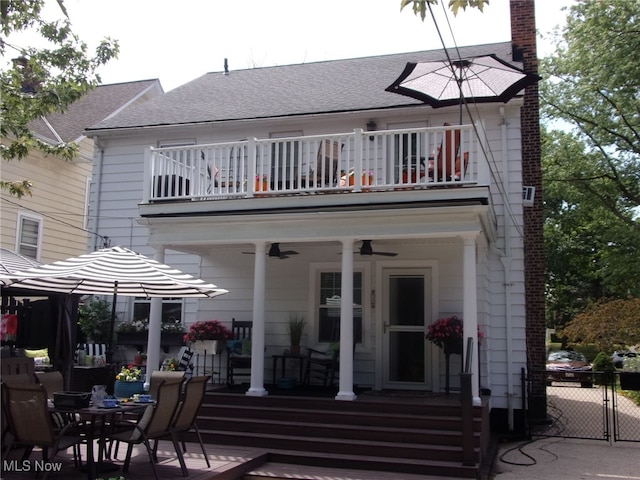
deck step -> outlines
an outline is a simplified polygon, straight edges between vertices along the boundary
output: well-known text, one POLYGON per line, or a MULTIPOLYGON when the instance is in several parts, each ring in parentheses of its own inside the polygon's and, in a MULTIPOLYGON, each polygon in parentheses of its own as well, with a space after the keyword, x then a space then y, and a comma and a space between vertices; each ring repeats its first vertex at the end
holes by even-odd
MULTIPOLYGON (((447 398, 441 404, 416 401, 391 402, 368 398, 362 401, 342 402, 330 397, 319 398, 314 397, 278 396, 255 397, 242 394, 209 392, 199 412, 198 419, 199 430, 205 442, 263 449, 269 452, 266 463, 306 465, 315 468, 333 468, 389 472, 395 479, 395 474, 420 475, 437 475, 468 478, 477 477, 483 449, 483 408, 473 408, 473 465, 463 465, 461 408, 455 399, 447 398)), ((263 464, 242 478, 277 478, 278 473, 268 473, 263 464)), ((186 441, 197 441, 193 432, 186 436, 186 441)))

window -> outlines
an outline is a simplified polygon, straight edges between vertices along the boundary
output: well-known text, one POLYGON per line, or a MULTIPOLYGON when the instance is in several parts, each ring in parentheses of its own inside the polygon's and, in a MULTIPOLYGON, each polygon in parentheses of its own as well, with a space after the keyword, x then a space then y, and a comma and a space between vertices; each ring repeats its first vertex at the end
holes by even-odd
MULTIPOLYGON (((318 313, 318 342, 323 343, 335 342, 339 341, 340 312, 341 278, 341 272, 320 272, 319 298, 318 313)), ((362 343, 362 339, 363 309, 362 305, 363 293, 363 277, 362 272, 354 272, 353 285, 353 297, 354 309, 353 313, 354 329, 354 341, 357 343, 362 343)))
MULTIPOLYGON (((170 325, 173 326, 177 324, 182 325, 182 318, 183 300, 180 298, 162 298, 162 319, 163 331, 168 330, 170 325)), ((144 320, 148 321, 150 312, 150 299, 140 297, 136 297, 134 301, 133 321, 144 320)))
POLYGON ((42 219, 36 216, 19 213, 18 218, 18 226, 17 230, 18 236, 17 240, 16 251, 21 254, 39 261, 40 253, 42 229, 42 219))

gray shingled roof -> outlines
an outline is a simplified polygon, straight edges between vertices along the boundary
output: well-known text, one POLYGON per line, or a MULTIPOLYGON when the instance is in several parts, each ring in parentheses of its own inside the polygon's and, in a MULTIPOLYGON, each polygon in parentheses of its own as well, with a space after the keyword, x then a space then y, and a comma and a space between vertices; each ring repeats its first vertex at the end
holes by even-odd
MULTIPOLYGON (((122 113, 89 128, 87 132, 113 129, 265 118, 349 111, 362 111, 420 104, 416 99, 384 91, 402 72, 407 62, 433 61, 447 59, 443 50, 428 51, 280 66, 211 73, 206 74, 142 105, 127 110, 122 113)), ((493 54, 520 67, 517 63, 511 61, 511 42, 461 47, 459 52, 463 57, 493 54)))
POLYGON ((162 89, 157 79, 153 79, 106 85, 101 85, 90 91, 80 99, 69 106, 64 113, 57 112, 46 116, 46 122, 42 119, 37 119, 28 124, 32 131, 53 143, 59 143, 56 134, 65 142, 76 141, 84 132, 87 127, 107 119, 130 101, 144 94, 151 88, 155 86, 162 94, 162 89))

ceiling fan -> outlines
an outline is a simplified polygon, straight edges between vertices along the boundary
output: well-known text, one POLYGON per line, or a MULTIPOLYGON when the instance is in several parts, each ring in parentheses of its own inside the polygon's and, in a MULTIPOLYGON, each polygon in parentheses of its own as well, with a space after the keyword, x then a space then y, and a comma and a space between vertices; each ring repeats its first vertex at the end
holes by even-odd
MULTIPOLYGON (((273 257, 283 259, 289 258, 290 255, 296 255, 299 253, 293 250, 281 251, 278 243, 273 243, 270 248, 267 254, 269 257, 273 257)), ((255 254, 255 252, 241 252, 247 254, 255 254)))
POLYGON ((376 255, 392 257, 399 255, 397 253, 393 252, 373 251, 372 244, 372 240, 363 240, 362 245, 359 250, 360 251, 360 255, 365 256, 369 256, 376 255))

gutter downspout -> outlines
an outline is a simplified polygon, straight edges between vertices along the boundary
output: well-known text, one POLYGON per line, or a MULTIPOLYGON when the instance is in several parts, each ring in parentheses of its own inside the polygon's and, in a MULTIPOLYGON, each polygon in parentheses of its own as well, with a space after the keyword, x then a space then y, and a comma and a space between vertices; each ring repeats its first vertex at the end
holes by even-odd
MULTIPOLYGON (((512 346, 513 342, 511 325, 512 321, 512 299, 511 264, 512 260, 511 251, 511 242, 510 237, 512 229, 512 219, 505 209, 503 213, 504 217, 504 226, 505 230, 504 235, 504 252, 501 258, 504 271, 505 301, 505 322, 507 350, 506 352, 507 358, 506 372, 507 374, 507 393, 508 425, 509 431, 514 431, 513 385, 512 346)), ((503 167, 501 171, 505 172, 502 179, 505 194, 504 203, 509 202, 508 175, 505 174, 508 170, 507 131, 507 127, 504 107, 500 107, 501 129, 501 143, 503 167)))
POLYGON ((100 208, 102 178, 103 172, 104 148, 99 141, 99 137, 94 137, 94 158, 95 164, 92 173, 95 172, 95 182, 91 182, 95 190, 95 212, 90 212, 90 219, 93 214, 94 222, 93 228, 89 229, 97 234, 93 236, 93 246, 91 251, 95 251, 102 247, 103 245, 98 246, 98 238, 104 238, 102 237, 98 237, 99 231, 99 222, 100 216, 99 212, 100 208))

